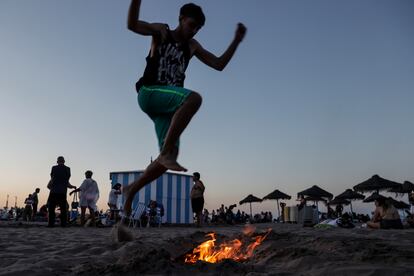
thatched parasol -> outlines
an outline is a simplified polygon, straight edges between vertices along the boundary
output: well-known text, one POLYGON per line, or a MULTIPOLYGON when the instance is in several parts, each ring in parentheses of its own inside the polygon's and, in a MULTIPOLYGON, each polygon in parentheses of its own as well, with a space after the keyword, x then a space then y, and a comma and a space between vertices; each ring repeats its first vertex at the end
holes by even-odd
MULTIPOLYGON (((364 199, 365 197, 365 196, 354 191, 350 189, 348 189, 336 197, 337 198, 349 200, 353 200, 364 199)), ((350 202, 351 215, 352 214, 353 214, 352 202, 350 202)))
POLYGON ((241 205, 245 203, 250 203, 250 217, 252 220, 252 207, 251 203, 254 202, 262 202, 262 199, 259 198, 251 194, 249 194, 249 195, 238 203, 241 205))
POLYGON ((277 201, 278 216, 280 219, 280 210, 278 200, 281 199, 291 199, 291 196, 288 195, 276 189, 271 193, 264 197, 263 200, 272 200, 272 199, 277 201))
POLYGON ((402 201, 398 201, 394 199, 391 197, 386 197, 381 195, 377 193, 373 193, 373 194, 364 200, 362 201, 365 202, 372 202, 381 198, 384 200, 389 201, 395 208, 400 209, 408 209, 412 206, 402 201))
POLYGON ((388 190, 388 192, 395 193, 399 194, 410 193, 414 190, 414 184, 408 181, 406 181, 402 184, 399 184, 399 185, 388 190))
POLYGON ((367 203, 368 202, 374 202, 376 200, 381 198, 385 200, 386 198, 386 197, 376 192, 375 192, 368 197, 363 200, 363 202, 367 203))
POLYGON ((312 200, 309 198, 313 198, 315 202, 325 198, 328 199, 332 199, 333 197, 334 196, 330 193, 324 190, 316 185, 313 186, 303 191, 298 193, 298 197, 301 196, 308 197, 308 200, 312 200))
POLYGON ((363 192, 376 191, 378 194, 380 190, 384 190, 397 187, 402 184, 393 181, 382 178, 378 175, 373 175, 372 177, 358 184, 353 187, 355 191, 363 192))
POLYGON ((346 205, 351 204, 351 201, 341 198, 336 197, 336 198, 332 200, 327 203, 329 205, 346 205))
POLYGON ((387 198, 395 208, 400 209, 410 209, 411 205, 406 203, 402 201, 398 201, 392 198, 393 197, 389 197, 387 198))

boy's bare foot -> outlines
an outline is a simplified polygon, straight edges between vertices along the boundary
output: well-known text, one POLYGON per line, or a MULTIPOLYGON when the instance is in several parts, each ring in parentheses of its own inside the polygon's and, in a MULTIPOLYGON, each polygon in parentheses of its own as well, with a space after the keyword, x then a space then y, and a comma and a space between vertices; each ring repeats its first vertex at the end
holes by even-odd
POLYGON ((114 241, 117 242, 126 242, 131 241, 134 239, 133 234, 121 223, 123 222, 119 222, 113 227, 112 232, 112 236, 114 241))
POLYGON ((181 171, 186 172, 187 170, 187 169, 181 166, 175 159, 174 155, 159 155, 159 156, 156 161, 160 163, 161 165, 170 170, 177 171, 181 171))

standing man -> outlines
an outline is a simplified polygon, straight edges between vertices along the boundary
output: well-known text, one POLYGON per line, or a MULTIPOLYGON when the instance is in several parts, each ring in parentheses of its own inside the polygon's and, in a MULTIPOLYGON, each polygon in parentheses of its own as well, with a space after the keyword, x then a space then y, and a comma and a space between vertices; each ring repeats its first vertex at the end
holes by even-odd
POLYGON ((65 164, 65 160, 63 156, 59 156, 57 159, 57 165, 53 166, 50 174, 51 178, 48 187, 50 191, 48 199, 48 227, 54 227, 55 219, 55 209, 57 205, 60 207, 60 214, 61 226, 65 227, 67 223, 67 202, 66 198, 67 194, 67 188, 76 189, 76 186, 70 185, 69 180, 71 175, 70 168, 64 165, 65 164))
POLYGON ((201 95, 184 87, 185 72, 190 60, 194 56, 209 67, 220 71, 224 69, 233 56, 238 46, 245 36, 246 30, 245 26, 239 22, 233 39, 224 53, 218 57, 205 49, 201 45, 194 37, 203 26, 205 22, 205 16, 200 6, 191 3, 181 6, 178 26, 171 30, 167 24, 159 23, 150 23, 140 20, 139 15, 141 0, 131 0, 128 16, 128 29, 135 33, 152 38, 150 51, 146 59, 147 63, 143 76, 136 84, 136 89, 138 93, 138 102, 140 107, 151 119, 154 123, 156 131, 160 153, 157 159, 152 162, 138 179, 129 185, 125 192, 126 198, 124 209, 126 216, 130 215, 132 202, 135 195, 142 187, 161 176, 166 170, 187 171, 177 161, 179 150, 179 138, 201 105, 202 99, 201 95))
POLYGON ((204 206, 204 193, 205 187, 203 183, 200 179, 200 173, 196 172, 193 173, 193 178, 194 184, 191 191, 191 202, 193 211, 196 215, 196 223, 197 227, 201 227, 202 221, 202 213, 204 206))
POLYGON ((32 199, 33 201, 32 206, 33 212, 32 217, 32 221, 34 221, 36 216, 38 204, 38 195, 40 191, 40 188, 36 188, 35 192, 32 195, 32 199))

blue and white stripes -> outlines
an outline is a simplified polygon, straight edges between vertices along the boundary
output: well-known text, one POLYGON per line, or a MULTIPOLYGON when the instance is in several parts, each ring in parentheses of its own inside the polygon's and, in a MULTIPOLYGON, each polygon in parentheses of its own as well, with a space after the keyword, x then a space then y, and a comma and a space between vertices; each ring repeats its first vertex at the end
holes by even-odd
MULTIPOLYGON (((193 223, 193 212, 191 206, 190 192, 193 184, 191 175, 187 175, 167 172, 156 180, 147 185, 136 194, 133 203, 133 209, 138 202, 148 204, 150 200, 155 200, 164 205, 165 213, 163 219, 163 223, 193 223)), ((111 172, 110 175, 112 186, 117 183, 120 183, 124 186, 126 186, 138 178, 144 171, 128 171, 126 172, 111 172)), ((123 205, 124 199, 122 193, 119 201, 119 205, 123 205)))

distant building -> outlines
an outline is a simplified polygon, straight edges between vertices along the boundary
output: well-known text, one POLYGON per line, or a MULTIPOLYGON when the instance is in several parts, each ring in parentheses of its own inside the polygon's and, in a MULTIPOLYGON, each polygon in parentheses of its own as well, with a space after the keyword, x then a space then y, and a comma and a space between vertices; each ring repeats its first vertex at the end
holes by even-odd
MULTIPOLYGON (((190 192, 193 185, 192 175, 181 174, 177 173, 167 172, 156 180, 147 185, 136 194, 132 206, 134 209, 138 202, 148 205, 150 200, 155 200, 159 203, 163 204, 165 212, 162 223, 171 223, 184 224, 193 223, 193 212, 191 206, 190 192)), ((137 179, 144 171, 140 170, 137 171, 110 172, 110 178, 112 186, 119 183, 125 186, 137 179)), ((122 193, 117 204, 122 207, 125 199, 122 193)))

